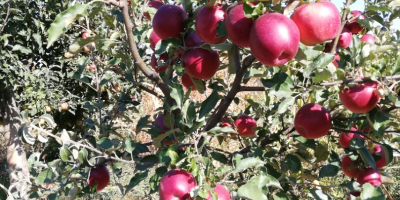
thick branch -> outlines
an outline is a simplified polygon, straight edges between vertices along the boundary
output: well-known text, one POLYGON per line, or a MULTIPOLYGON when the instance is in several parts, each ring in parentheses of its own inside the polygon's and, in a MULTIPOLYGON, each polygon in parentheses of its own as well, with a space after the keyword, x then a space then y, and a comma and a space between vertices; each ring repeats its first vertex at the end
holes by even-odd
MULTIPOLYGON (((221 101, 219 105, 210 118, 207 124, 203 130, 207 131, 211 129, 216 126, 218 122, 220 122, 222 118, 229 106, 232 102, 236 95, 240 90, 241 86, 240 85, 242 81, 244 75, 250 65, 254 62, 255 58, 255 57, 251 55, 247 57, 244 59, 242 66, 238 72, 237 72, 231 89, 228 93, 226 97, 221 101)), ((237 56, 235 59, 239 59, 237 56)))
MULTIPOLYGON (((350 78, 338 81, 329 82, 323 83, 320 84, 323 86, 333 86, 339 84, 354 82, 355 83, 369 82, 373 81, 375 81, 368 77, 364 77, 366 78, 350 78)), ((391 80, 400 79, 400 75, 392 75, 394 76, 389 76, 381 77, 376 80, 380 81, 387 80, 391 80)))
POLYGON ((346 3, 345 8, 344 6, 341 20, 341 24, 338 34, 335 39, 332 47, 331 52, 333 54, 335 53, 336 49, 339 39, 339 38, 344 27, 346 23, 347 11, 348 7, 349 9, 350 3, 353 1, 351 0, 347 0, 346 3))
POLYGON ((137 48, 132 28, 134 28, 129 25, 131 21, 131 20, 129 16, 129 12, 128 7, 126 4, 126 0, 123 0, 125 6, 122 7, 122 12, 125 24, 126 33, 127 35, 129 48, 132 56, 135 62, 144 75, 156 84, 161 90, 165 96, 167 100, 171 105, 175 104, 175 101, 171 98, 170 93, 169 87, 165 84, 161 78, 156 72, 152 70, 145 64, 143 60, 140 56, 137 48))

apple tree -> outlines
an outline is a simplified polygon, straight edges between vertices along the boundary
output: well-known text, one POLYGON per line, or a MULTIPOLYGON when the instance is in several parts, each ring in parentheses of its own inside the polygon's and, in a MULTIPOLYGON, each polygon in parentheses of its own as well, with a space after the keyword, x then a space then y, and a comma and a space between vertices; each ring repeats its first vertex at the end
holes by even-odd
MULTIPOLYGON (((101 195, 111 185, 117 186, 121 197, 139 190, 139 186, 146 188, 143 195, 135 198, 186 199, 386 199, 400 198, 396 192, 398 171, 388 168, 398 163, 399 104, 400 100, 398 83, 400 68, 398 45, 399 32, 391 27, 400 14, 400 1, 365 1, 365 11, 349 10, 352 0, 347 0, 340 11, 331 1, 227 1, 183 0, 179 1, 95 0, 67 2, 29 2, 30 6, 41 8, 36 11, 17 2, 1 2, 2 26, 0 30, 6 33, 1 40, 6 63, 0 70, 0 77, 6 84, 0 85, 2 101, 1 112, 6 133, 26 143, 24 147, 28 155, 23 154, 26 186, 19 191, 12 190, 13 176, 2 188, 10 199, 20 197, 58 199, 60 195, 72 198, 101 195), (161 102, 149 115, 141 109, 146 103, 145 94, 161 102), (133 137, 142 132, 152 138, 149 143, 133 137), (14 126, 9 114, 17 118, 22 117, 14 131, 5 126, 14 126), (123 169, 134 172, 127 183, 123 183, 123 169), (123 127, 128 124, 135 129, 123 135, 123 127), (227 144, 236 144, 230 148, 223 147, 227 144), (30 18, 21 16, 30 12, 30 18), (22 39, 28 35, 29 43, 22 39)), ((7 162, 11 173, 16 170, 7 162)))

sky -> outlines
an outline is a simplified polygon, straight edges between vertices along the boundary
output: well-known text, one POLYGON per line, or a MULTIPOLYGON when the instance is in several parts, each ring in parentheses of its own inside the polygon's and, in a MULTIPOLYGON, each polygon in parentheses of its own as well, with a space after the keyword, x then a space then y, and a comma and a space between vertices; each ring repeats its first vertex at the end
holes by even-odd
MULTIPOLYGON (((365 7, 364 0, 357 0, 350 6, 350 10, 360 10, 362 13, 365 9, 365 7)), ((331 2, 335 4, 340 10, 343 8, 345 1, 346 0, 331 0, 331 2)), ((398 18, 393 21, 393 25, 392 28, 395 29, 400 30, 400 19, 398 18)))

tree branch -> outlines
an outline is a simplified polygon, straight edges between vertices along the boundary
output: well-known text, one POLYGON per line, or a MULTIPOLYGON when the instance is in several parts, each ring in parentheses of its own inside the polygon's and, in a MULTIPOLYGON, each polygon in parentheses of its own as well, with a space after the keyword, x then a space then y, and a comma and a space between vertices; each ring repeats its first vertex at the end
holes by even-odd
POLYGON ((250 91, 265 91, 269 90, 268 88, 260 86, 261 87, 246 86, 241 86, 239 92, 250 91))
POLYGON ((123 6, 119 8, 121 8, 125 24, 126 33, 127 35, 129 48, 134 61, 145 76, 155 83, 161 90, 166 98, 167 102, 174 106, 175 102, 172 98, 171 99, 170 92, 168 85, 164 83, 160 76, 154 71, 149 68, 144 62, 142 58, 140 57, 136 44, 134 36, 131 25, 131 20, 130 20, 128 7, 126 3, 128 1, 124 0, 119 1, 123 1, 123 6))
MULTIPOLYGON (((215 110, 204 128, 204 131, 207 131, 211 129, 216 126, 218 122, 220 122, 223 116, 231 103, 236 95, 240 90, 241 86, 240 85, 242 81, 244 75, 250 65, 254 62, 255 58, 254 56, 250 55, 244 59, 242 66, 238 72, 237 72, 231 89, 215 110)), ((238 47, 234 50, 238 51, 238 47)), ((237 56, 236 59, 240 59, 237 56)))
POLYGON ((8 18, 10 13, 10 3, 6 3, 8 4, 7 13, 3 23, 3 25, 0 31, 0 35, 4 30, 4 29, 6 26, 8 22, 8 18))
POLYGON ((344 6, 341 20, 341 24, 338 34, 335 39, 330 53, 334 54, 336 50, 337 45, 342 31, 346 23, 347 11, 348 7, 349 9, 350 3, 353 1, 351 0, 347 0, 346 3, 345 8, 344 6))
MULTIPOLYGON (((350 78, 338 81, 337 81, 322 83, 319 85, 326 86, 333 86, 339 84, 354 82, 355 83, 359 83, 375 81, 368 77, 363 77, 365 78, 350 78)), ((400 75, 392 75, 394 76, 389 76, 381 77, 376 80, 380 81, 387 80, 391 80, 400 79, 400 75)))

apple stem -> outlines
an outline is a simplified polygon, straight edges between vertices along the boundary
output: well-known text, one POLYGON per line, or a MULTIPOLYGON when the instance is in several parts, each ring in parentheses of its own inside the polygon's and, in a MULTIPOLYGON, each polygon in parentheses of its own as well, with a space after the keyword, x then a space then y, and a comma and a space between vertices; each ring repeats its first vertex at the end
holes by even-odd
POLYGON ((346 4, 344 8, 343 9, 342 17, 341 22, 341 26, 337 35, 335 39, 330 53, 333 54, 335 53, 336 49, 339 39, 339 38, 344 27, 346 23, 347 13, 348 7, 349 9, 350 3, 353 1, 351 0, 346 0, 346 4))

